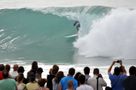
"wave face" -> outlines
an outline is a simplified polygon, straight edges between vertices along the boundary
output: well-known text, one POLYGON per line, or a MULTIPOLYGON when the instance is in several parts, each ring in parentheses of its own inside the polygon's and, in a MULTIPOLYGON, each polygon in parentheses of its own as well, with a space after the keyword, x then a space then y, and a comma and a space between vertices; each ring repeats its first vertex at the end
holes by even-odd
POLYGON ((76 29, 73 25, 76 19, 80 22, 81 26, 79 34, 79 36, 82 36, 87 34, 89 30, 90 26, 89 24, 94 20, 98 18, 103 16, 105 14, 102 12, 107 12, 109 9, 105 7, 64 7, 66 8, 60 7, 51 7, 53 8, 33 9, 24 9, 26 8, 18 9, 1 9, 0 12, 0 59, 3 60, 23 60, 27 61, 32 60, 38 60, 43 61, 48 63, 52 62, 65 63, 70 63, 73 61, 73 57, 75 52, 75 48, 73 46, 73 42, 75 41, 76 37, 66 38, 66 36, 72 35, 77 33, 76 29))
POLYGON ((71 62, 72 58, 74 51, 72 44, 72 42, 74 41, 73 37, 72 39, 65 38, 65 36, 73 34, 76 31, 74 27, 73 26, 73 22, 72 20, 68 20, 66 17, 62 17, 55 15, 49 13, 45 14, 38 11, 35 11, 27 9, 4 9, 0 11, 0 58, 1 60, 6 59, 19 60, 17 59, 24 60, 43 60, 46 62, 62 62, 71 62))
POLYGON ((75 55, 77 55, 76 57, 82 56, 86 58, 91 57, 100 57, 98 56, 107 57, 120 57, 135 58, 134 54, 136 50, 135 49, 135 38, 136 22, 135 18, 136 14, 134 9, 125 9, 115 8, 100 6, 91 6, 93 7, 85 6, 80 7, 57 7, 30 9, 23 8, 21 9, 1 9, 0 12, 0 60, 23 60, 27 62, 30 60, 37 60, 42 61, 48 63, 72 63, 75 58, 75 55), (78 37, 73 37, 67 38, 67 36, 72 35, 77 33, 76 28, 72 25, 76 21, 80 21, 80 29, 78 32, 78 37))

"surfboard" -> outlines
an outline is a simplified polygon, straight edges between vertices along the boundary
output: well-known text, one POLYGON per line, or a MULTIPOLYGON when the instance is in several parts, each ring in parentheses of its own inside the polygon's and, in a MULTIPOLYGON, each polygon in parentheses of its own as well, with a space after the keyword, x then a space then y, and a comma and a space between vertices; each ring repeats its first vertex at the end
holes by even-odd
POLYGON ((78 36, 78 34, 75 34, 71 35, 65 36, 66 38, 70 38, 78 36))

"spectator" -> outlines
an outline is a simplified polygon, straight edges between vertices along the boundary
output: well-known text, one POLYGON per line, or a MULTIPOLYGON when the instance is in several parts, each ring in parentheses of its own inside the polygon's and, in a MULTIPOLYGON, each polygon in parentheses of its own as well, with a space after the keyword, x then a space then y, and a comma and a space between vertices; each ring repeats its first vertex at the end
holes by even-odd
POLYGON ((59 66, 55 64, 55 66, 54 64, 51 70, 50 68, 51 72, 50 70, 49 75, 47 75, 47 87, 51 90, 53 90, 52 81, 53 79, 56 75, 59 70, 59 66))
POLYGON ((35 80, 36 76, 35 78, 35 73, 34 72, 30 72, 29 75, 29 81, 26 85, 26 89, 29 90, 35 90, 39 89, 39 85, 38 84, 35 80))
POLYGON ((48 88, 44 87, 44 86, 47 81, 46 79, 41 79, 38 81, 39 87, 40 85, 39 89, 36 90, 50 90, 48 88))
MULTIPOLYGON (((19 66, 17 71, 18 73, 18 74, 15 79, 17 80, 17 77, 21 74, 25 75, 24 74, 24 70, 25 71, 23 66, 19 66)), ((28 80, 24 77, 23 82, 23 83, 27 84, 25 83, 28 83, 28 80)))
POLYGON ((17 90, 26 90, 26 85, 23 83, 24 79, 24 75, 23 74, 19 74, 17 78, 17 90))
POLYGON ((65 77, 61 79, 59 87, 59 90, 66 90, 68 87, 68 83, 71 79, 73 82, 74 90, 76 90, 76 89, 78 85, 78 83, 76 79, 75 80, 73 76, 75 73, 75 69, 74 68, 70 68, 68 72, 68 76, 65 77))
POLYGON ((40 66, 37 70, 36 75, 36 81, 40 80, 41 78, 42 80, 42 74, 43 70, 40 66))
POLYGON ((27 79, 29 82, 29 77, 32 71, 33 74, 34 73, 35 76, 38 68, 38 62, 37 61, 33 61, 31 67, 30 71, 27 73, 27 79))
POLYGON ((74 77, 78 82, 78 87, 79 85, 78 77, 81 75, 81 72, 77 72, 74 77))
POLYGON ((14 70, 10 73, 11 77, 15 79, 15 78, 18 74, 17 69, 18 71, 18 64, 14 64, 13 69, 14 70))
POLYGON ((58 90, 58 86, 60 81, 64 76, 64 73, 61 71, 60 71, 56 74, 55 78, 53 78, 52 82, 53 88, 53 90, 58 90))
POLYGON ((3 78, 3 76, 4 64, 0 64, 0 80, 4 79, 3 78))
POLYGON ((11 68, 9 64, 6 64, 5 66, 5 70, 8 72, 9 76, 10 77, 11 77, 10 74, 10 68, 11 68))
POLYGON ((88 85, 92 86, 94 90, 103 90, 103 87, 106 86, 107 86, 107 84, 105 80, 104 80, 102 76, 99 72, 99 70, 100 69, 96 68, 93 70, 93 74, 94 76, 93 77, 88 79, 88 82, 87 80, 88 85))
POLYGON ((17 88, 16 83, 14 79, 9 78, 9 73, 7 71, 3 71, 2 75, 3 73, 3 80, 0 80, 0 90, 16 90, 17 88))
MULTIPOLYGON (((123 61, 113 61, 111 65, 108 70, 109 80, 110 78, 112 90, 124 90, 123 83, 124 79, 127 77, 126 74, 121 74, 126 72, 121 72, 119 67, 115 67, 114 69, 114 73, 112 75, 111 72, 112 68, 115 63, 119 63, 121 67, 122 65, 123 67, 122 62, 123 61)), ((125 71, 127 70, 123 70, 121 71, 125 71)), ((125 69, 125 68, 124 67, 124 69, 125 69)))
POLYGON ((84 67, 84 72, 85 78, 85 82, 87 85, 87 80, 92 76, 88 75, 90 74, 90 68, 88 67, 84 67))
POLYGON ((86 84, 85 83, 85 76, 81 74, 78 78, 80 84, 79 87, 78 86, 76 90, 94 90, 92 87, 86 84))
POLYGON ((129 69, 129 76, 125 79, 123 83, 125 90, 136 90, 136 67, 135 66, 131 66, 129 69))

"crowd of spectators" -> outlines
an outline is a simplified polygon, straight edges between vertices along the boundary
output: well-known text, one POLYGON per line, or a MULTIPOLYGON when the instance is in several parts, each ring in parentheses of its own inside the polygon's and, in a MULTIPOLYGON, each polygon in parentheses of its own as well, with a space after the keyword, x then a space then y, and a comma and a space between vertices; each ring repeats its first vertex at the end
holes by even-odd
POLYGON ((11 67, 9 64, 3 65, 5 64, 0 64, 0 90, 105 90, 136 90, 136 67, 134 66, 130 66, 129 70, 129 74, 127 76, 127 72, 124 65, 123 65, 121 60, 116 60, 115 62, 114 60, 107 70, 107 72, 109 79, 111 83, 111 86, 107 86, 107 83, 101 74, 99 68, 95 68, 93 69, 93 73, 92 77, 90 74, 90 70, 89 66, 84 67, 83 69, 83 73, 81 72, 76 72, 76 68, 71 67, 70 69, 69 67, 68 74, 64 76, 64 72, 59 70, 59 66, 55 64, 56 65, 53 65, 49 72, 49 73, 46 78, 42 78, 43 68, 38 66, 38 62, 37 61, 33 61, 31 67, 31 69, 27 72, 27 76, 25 78, 24 73, 25 70, 23 66, 18 66, 20 65, 16 64, 13 66, 13 71, 10 71, 11 67), (119 64, 119 66, 115 66, 114 69, 113 68, 114 64, 119 64), (113 73, 111 72, 112 70, 113 69, 113 73))

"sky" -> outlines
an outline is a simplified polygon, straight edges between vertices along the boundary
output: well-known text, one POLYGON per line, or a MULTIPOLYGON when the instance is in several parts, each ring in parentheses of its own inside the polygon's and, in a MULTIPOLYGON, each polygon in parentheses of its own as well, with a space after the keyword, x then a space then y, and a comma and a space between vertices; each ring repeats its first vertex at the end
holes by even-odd
POLYGON ((56 7, 64 7, 79 6, 85 6, 100 5, 104 6, 119 7, 123 7, 132 8, 136 8, 136 0, 0 0, 0 9, 7 8, 40 8, 51 7, 55 6, 56 7))

